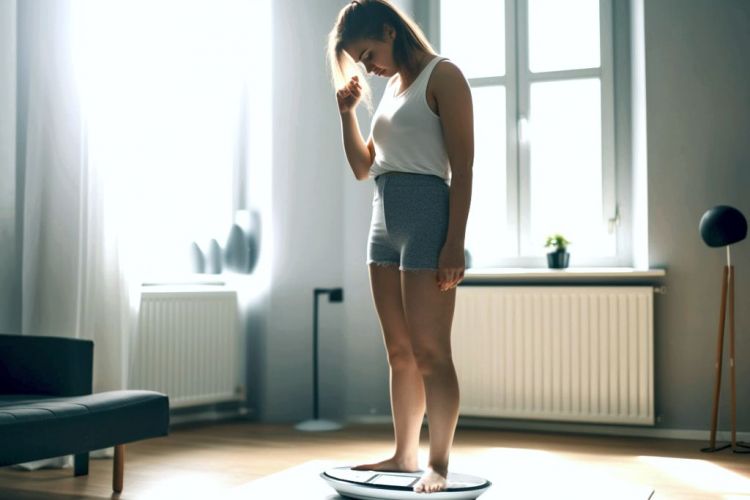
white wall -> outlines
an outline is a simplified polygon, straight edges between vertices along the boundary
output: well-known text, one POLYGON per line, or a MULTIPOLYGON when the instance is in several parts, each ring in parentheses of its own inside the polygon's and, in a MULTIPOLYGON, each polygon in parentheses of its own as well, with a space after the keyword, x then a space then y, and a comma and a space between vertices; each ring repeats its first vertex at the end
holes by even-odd
MULTIPOLYGON (((273 122, 272 206, 273 258, 272 287, 262 373, 264 379, 261 418, 270 420, 293 421, 310 418, 312 389, 312 297, 314 287, 337 287, 343 285, 343 234, 341 227, 344 206, 341 185, 345 170, 345 159, 340 145, 338 116, 333 92, 325 70, 324 48, 327 34, 341 5, 341 1, 317 0, 313 2, 273 2, 273 122)), ((324 415, 339 414, 344 390, 341 377, 344 343, 341 326, 342 310, 341 304, 330 304, 321 296, 320 311, 322 393, 321 410, 324 415)), ((345 289, 345 302, 351 300, 345 289)))
MULTIPOLYGON (((750 218, 750 3, 746 0, 645 0, 645 26, 649 232, 650 262, 653 267, 667 267, 668 295, 657 298, 655 309, 656 410, 662 426, 677 429, 707 429, 710 423, 710 408, 713 386, 713 369, 720 300, 721 271, 725 258, 725 250, 706 248, 699 236, 698 223, 705 210, 717 204, 733 205, 750 218)), ((750 299, 750 242, 744 241, 733 248, 733 260, 737 275, 737 342, 738 426, 741 431, 750 431, 750 331, 750 314, 746 305, 750 299)), ((728 429, 728 364, 725 360, 723 391, 722 428, 728 429)), ((725 355, 729 349, 725 339, 725 355)))

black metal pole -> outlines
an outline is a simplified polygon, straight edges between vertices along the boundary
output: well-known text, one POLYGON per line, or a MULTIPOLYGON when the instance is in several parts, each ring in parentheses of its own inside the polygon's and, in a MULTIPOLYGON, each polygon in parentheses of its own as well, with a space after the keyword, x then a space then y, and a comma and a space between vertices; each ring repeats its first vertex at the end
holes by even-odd
POLYGON ((314 384, 313 393, 314 395, 313 418, 315 420, 319 419, 318 377, 318 298, 320 291, 316 289, 314 292, 314 303, 313 326, 313 386, 314 384))
POLYGON ((319 420, 319 364, 318 360, 319 356, 318 325, 318 298, 320 294, 328 294, 329 298, 329 302, 343 302, 343 289, 339 288, 330 289, 318 288, 314 288, 313 313, 313 400, 313 420, 319 420))

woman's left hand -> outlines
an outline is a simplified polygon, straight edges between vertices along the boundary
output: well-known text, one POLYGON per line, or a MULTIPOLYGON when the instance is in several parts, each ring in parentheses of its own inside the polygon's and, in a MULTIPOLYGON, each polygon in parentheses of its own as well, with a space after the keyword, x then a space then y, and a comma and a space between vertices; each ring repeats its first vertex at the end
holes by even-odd
POLYGON ((464 276, 465 264, 464 250, 463 245, 456 244, 451 242, 446 242, 442 249, 439 257, 437 277, 437 284, 441 291, 447 291, 457 286, 464 276))

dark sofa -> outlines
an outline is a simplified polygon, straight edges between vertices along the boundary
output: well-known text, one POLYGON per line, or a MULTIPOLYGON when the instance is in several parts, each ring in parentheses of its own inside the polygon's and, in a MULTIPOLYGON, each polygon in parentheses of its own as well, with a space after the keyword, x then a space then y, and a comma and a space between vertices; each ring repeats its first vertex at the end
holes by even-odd
POLYGON ((124 466, 124 445, 130 442, 167 435, 169 422, 169 404, 167 396, 154 391, 126 390, 92 393, 93 341, 78 339, 51 337, 8 335, 0 334, 0 467, 41 459, 74 454, 74 472, 76 476, 88 474, 89 451, 114 446, 113 491, 122 492, 124 466))

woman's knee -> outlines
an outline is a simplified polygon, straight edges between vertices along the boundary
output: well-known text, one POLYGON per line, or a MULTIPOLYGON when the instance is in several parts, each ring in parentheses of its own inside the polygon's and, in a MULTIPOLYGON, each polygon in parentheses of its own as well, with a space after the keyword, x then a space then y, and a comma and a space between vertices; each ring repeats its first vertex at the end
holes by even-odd
POLYGON ((419 370, 423 375, 427 375, 452 369, 453 365, 452 357, 450 348, 435 346, 414 346, 413 348, 415 361, 419 370))
POLYGON ((390 368, 396 370, 409 369, 413 369, 417 368, 416 360, 410 345, 401 345, 401 346, 391 347, 388 348, 388 361, 390 368))

